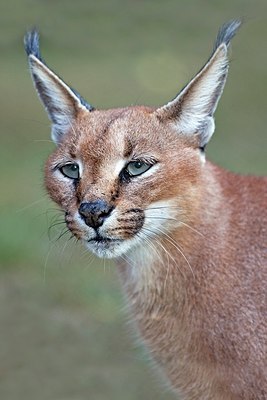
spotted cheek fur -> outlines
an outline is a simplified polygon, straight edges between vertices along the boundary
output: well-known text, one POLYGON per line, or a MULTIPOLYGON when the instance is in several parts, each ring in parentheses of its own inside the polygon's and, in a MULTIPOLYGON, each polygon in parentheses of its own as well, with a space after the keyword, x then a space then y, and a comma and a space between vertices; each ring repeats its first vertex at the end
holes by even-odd
POLYGON ((65 221, 68 228, 71 232, 77 239, 81 239, 82 238, 84 233, 82 229, 79 229, 81 228, 77 226, 77 223, 76 223, 72 213, 68 212, 65 212, 65 221))
POLYGON ((124 211, 118 212, 116 214, 113 218, 113 221, 110 221, 109 225, 107 228, 107 233, 113 237, 120 239, 126 240, 135 237, 139 233, 143 226, 145 221, 145 217, 144 210, 140 208, 129 208, 124 211))

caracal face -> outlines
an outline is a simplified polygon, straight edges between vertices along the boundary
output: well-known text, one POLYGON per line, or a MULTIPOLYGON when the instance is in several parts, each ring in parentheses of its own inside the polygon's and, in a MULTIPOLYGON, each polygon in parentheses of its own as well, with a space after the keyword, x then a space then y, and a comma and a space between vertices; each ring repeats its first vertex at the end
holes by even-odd
POLYGON ((142 107, 132 107, 105 111, 82 111, 70 131, 47 161, 45 181, 49 194, 64 210, 67 226, 76 237, 84 242, 89 249, 98 256, 111 258, 123 255, 139 245, 156 240, 157 236, 161 236, 175 228, 188 222, 192 205, 197 199, 196 189, 203 163, 197 140, 180 135, 173 123, 168 121, 162 121, 153 109, 142 107), (101 223, 93 224, 80 212, 80 205, 85 202, 106 207, 101 223), (66 165, 75 166, 75 178, 66 175, 66 165))

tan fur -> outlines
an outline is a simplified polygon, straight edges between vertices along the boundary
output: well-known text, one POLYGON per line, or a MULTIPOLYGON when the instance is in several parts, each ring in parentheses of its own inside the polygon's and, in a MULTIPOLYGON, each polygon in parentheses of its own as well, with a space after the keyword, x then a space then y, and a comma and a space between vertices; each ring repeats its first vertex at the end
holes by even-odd
MULTIPOLYGON (((103 257, 115 257, 132 316, 136 322, 141 336, 176 392, 185 400, 267 400, 267 251, 266 247, 267 205, 267 178, 247 177, 234 174, 204 161, 199 148, 206 144, 214 130, 213 114, 223 87, 227 72, 226 46, 223 41, 208 64, 176 99, 157 110, 146 107, 132 107, 102 111, 90 111, 80 106, 78 97, 76 108, 69 113, 72 118, 68 133, 61 135, 59 114, 56 139, 58 146, 46 163, 45 181, 48 192, 53 200, 59 204, 66 213, 66 223, 73 234, 80 239, 96 254, 103 257), (95 240, 96 230, 82 219, 79 209, 81 202, 90 203, 101 199, 112 207, 112 211, 97 231, 104 240, 100 243, 95 240), (131 161, 138 158, 154 164, 148 171, 127 181, 122 179, 121 173, 131 161), (70 162, 80 165, 80 179, 75 182, 62 174, 60 166, 70 162)), ((42 99, 50 93, 53 83, 48 75, 39 85, 42 99)), ((60 113, 60 102, 56 107, 49 105, 49 114, 60 113)), ((34 77, 38 75, 38 62, 32 65, 34 77)), ((57 90, 64 102, 63 90, 59 81, 57 90)))

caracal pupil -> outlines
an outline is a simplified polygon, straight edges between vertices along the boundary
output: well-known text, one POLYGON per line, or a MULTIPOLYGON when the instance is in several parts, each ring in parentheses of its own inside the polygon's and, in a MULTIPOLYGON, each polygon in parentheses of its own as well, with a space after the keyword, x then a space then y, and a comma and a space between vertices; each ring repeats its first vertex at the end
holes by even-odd
POLYGON ((132 313, 144 342, 164 372, 174 390, 186 400, 267 400, 267 369, 266 360, 267 328, 266 285, 267 281, 266 240, 267 213, 266 178, 240 176, 222 169, 205 160, 205 148, 215 129, 214 114, 226 81, 228 70, 228 46, 240 25, 239 19, 222 26, 209 60, 200 71, 172 101, 156 109, 142 106, 97 111, 55 74, 42 60, 39 49, 39 37, 35 30, 25 36, 25 46, 33 80, 39 96, 44 105, 52 124, 52 137, 57 146, 45 166, 45 182, 49 195, 64 210, 66 223, 71 232, 98 256, 116 259, 123 287, 132 313))

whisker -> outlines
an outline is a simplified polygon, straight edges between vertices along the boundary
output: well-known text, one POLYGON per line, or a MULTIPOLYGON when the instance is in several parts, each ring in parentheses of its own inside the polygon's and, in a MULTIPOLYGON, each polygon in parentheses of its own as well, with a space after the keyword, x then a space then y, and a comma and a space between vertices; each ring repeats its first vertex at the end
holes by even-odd
POLYGON ((148 235, 144 232, 144 234, 142 235, 139 233, 136 234, 136 235, 139 239, 144 240, 152 251, 154 251, 159 259, 163 263, 161 256, 158 252, 158 251, 148 235))
POLYGON ((200 232, 186 223, 182 221, 179 221, 181 224, 187 227, 198 234, 204 238, 205 236, 200 232))
POLYGON ((196 233, 203 237, 205 236, 200 232, 194 228, 192 227, 188 224, 176 218, 172 217, 165 217, 149 215, 148 218, 151 219, 156 219, 169 220, 178 222, 178 223, 183 225, 187 227, 196 233))
MULTIPOLYGON (((55 240, 52 238, 52 229, 56 227, 56 226, 60 226, 65 225, 65 221, 59 221, 61 222, 56 222, 49 226, 48 231, 48 237, 50 241, 51 241, 55 240)), ((67 231, 69 231, 68 228, 67 231)))
MULTIPOLYGON (((183 252, 178 245, 174 240, 174 239, 161 229, 160 228, 154 227, 158 232, 162 234, 169 243, 173 245, 182 256, 185 260, 188 265, 193 276, 195 279, 195 276, 192 268, 191 265, 186 257, 183 252)), ((142 228, 149 231, 154 234, 156 233, 156 232, 147 228, 142 228)))
POLYGON ((157 207, 149 207, 146 209, 151 210, 167 209, 177 209, 181 210, 182 209, 178 206, 161 206, 157 207))
POLYGON ((52 225, 50 225, 49 229, 53 228, 53 227, 64 224, 65 226, 65 221, 60 221, 56 220, 52 225))
POLYGON ((86 265, 83 269, 84 272, 88 270, 91 266, 92 264, 95 260, 95 258, 93 254, 87 250, 81 253, 81 260, 82 260, 86 259, 87 261, 86 260, 86 265))
POLYGON ((173 217, 166 217, 155 215, 157 216, 149 215, 148 218, 158 219, 169 220, 178 221, 179 223, 179 220, 173 217))
POLYGON ((42 199, 37 200, 17 210, 15 210, 15 213, 19 213, 24 211, 36 205, 42 203, 40 202, 46 201, 46 198, 42 198, 42 199))
POLYGON ((45 215, 48 220, 48 214, 52 214, 51 213, 55 214, 55 212, 59 213, 57 215, 53 215, 52 218, 52 219, 56 217, 57 216, 64 216, 64 211, 62 209, 56 208, 50 208, 48 209, 43 212, 38 214, 35 218, 40 217, 44 215, 45 215))
POLYGON ((167 283, 170 270, 170 257, 174 262, 174 263, 178 268, 179 271, 181 272, 181 271, 178 265, 171 255, 170 254, 165 247, 161 242, 157 240, 157 242, 166 253, 167 255, 167 269, 165 278, 163 288, 163 292, 167 291, 166 290, 167 283))
MULTIPOLYGON (((182 271, 179 266, 177 262, 173 256, 171 254, 165 247, 158 238, 154 238, 154 239, 156 242, 163 250, 166 254, 168 258, 168 267, 169 265, 169 259, 171 259, 178 269, 182 275, 183 275, 182 271)), ((148 232, 156 233, 154 232, 153 231, 148 229, 149 228, 144 228, 144 229, 150 231, 148 232)), ((171 243, 172 245, 174 244, 172 243, 171 243)))
POLYGON ((64 245, 63 246, 61 250, 60 256, 61 260, 63 258, 63 254, 68 244, 68 240, 66 240, 64 245))
POLYGON ((55 241, 57 242, 58 241, 66 234, 71 232, 69 230, 68 228, 60 234, 55 241))
MULTIPOLYGON (((180 272, 182 272, 181 271, 178 265, 175 260, 160 241, 155 238, 156 243, 158 244, 161 249, 162 247, 162 249, 167 256, 167 269, 165 278, 164 282, 163 291, 165 291, 170 268, 170 258, 172 259, 175 265, 177 265, 178 268, 180 272)), ((165 266, 161 255, 160 256, 157 250, 156 251, 156 252, 159 256, 159 258, 161 262, 161 264, 165 266)), ((152 243, 151 239, 148 236, 148 241, 152 243)), ((153 246, 155 249, 154 243, 153 246)))
POLYGON ((33 142, 46 142, 53 143, 53 144, 55 143, 51 140, 47 139, 34 139, 33 142))
POLYGON ((128 264, 129 264, 131 268, 134 268, 133 260, 131 260, 131 259, 128 255, 124 254, 125 255, 120 255, 118 258, 124 261, 128 264))
POLYGON ((23 121, 32 122, 36 123, 43 126, 50 127, 48 126, 50 125, 45 122, 38 120, 32 118, 20 117, 23 121))
POLYGON ((107 259, 103 258, 103 264, 104 270, 104 274, 106 274, 106 260, 107 259))
POLYGON ((51 245, 50 243, 50 247, 46 255, 44 266, 43 275, 43 281, 45 285, 46 283, 46 274, 48 263, 48 261, 52 251, 54 248, 56 244, 55 242, 51 245))

